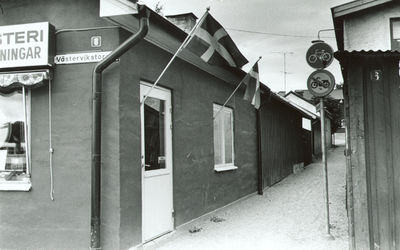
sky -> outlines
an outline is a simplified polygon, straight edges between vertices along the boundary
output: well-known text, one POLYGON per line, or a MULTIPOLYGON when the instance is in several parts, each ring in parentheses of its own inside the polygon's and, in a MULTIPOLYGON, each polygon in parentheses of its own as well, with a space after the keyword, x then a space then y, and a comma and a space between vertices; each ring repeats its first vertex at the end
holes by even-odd
MULTIPOLYGON (((200 20, 207 7, 211 7, 209 13, 224 27, 239 49, 249 62, 241 68, 247 73, 260 56, 263 58, 259 61, 259 73, 260 81, 269 87, 273 92, 307 89, 307 80, 309 75, 316 70, 307 65, 305 56, 313 40, 317 40, 320 31, 320 39, 331 46, 337 52, 336 38, 333 29, 333 22, 330 8, 350 2, 352 0, 249 0, 245 1, 239 0, 140 0, 150 8, 154 9, 158 2, 163 6, 162 13, 166 15, 170 15, 193 12, 200 20)), ((344 83, 338 62, 336 58, 326 69, 334 75, 336 83, 344 83)))

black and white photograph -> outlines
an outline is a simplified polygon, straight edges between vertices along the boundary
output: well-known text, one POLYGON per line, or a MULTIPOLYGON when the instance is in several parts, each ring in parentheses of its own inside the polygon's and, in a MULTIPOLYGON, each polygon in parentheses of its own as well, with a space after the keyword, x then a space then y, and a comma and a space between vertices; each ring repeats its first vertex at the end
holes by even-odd
POLYGON ((0 250, 303 250, 400 250, 400 69, 400 2, 395 0, 28 0, 0 0, 0 250))

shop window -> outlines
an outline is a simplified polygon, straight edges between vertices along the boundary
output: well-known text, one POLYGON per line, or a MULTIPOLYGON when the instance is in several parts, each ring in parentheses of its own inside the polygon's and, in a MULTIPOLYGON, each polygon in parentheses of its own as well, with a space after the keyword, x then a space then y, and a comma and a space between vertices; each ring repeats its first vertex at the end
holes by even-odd
POLYGON ((394 51, 400 51, 400 18, 396 18, 394 19, 390 19, 391 31, 391 50, 394 51))
POLYGON ((30 176, 29 160, 28 140, 29 110, 27 102, 28 96, 22 88, 21 88, 8 93, 0 93, 0 190, 17 191, 27 191, 31 189, 30 176))
POLYGON ((223 171, 237 169, 234 165, 234 142, 233 119, 233 109, 214 104, 214 161, 214 167, 215 171, 223 171))

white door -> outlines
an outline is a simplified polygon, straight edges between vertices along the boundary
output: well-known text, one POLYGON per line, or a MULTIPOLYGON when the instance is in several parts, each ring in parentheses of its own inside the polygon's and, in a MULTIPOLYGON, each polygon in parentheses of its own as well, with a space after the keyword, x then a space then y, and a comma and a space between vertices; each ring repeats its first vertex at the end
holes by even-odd
MULTIPOLYGON (((142 223, 143 243, 163 235, 173 230, 172 164, 172 135, 171 131, 172 127, 171 118, 171 95, 170 91, 156 87, 150 93, 141 107, 141 124, 142 168, 142 223)), ((142 101, 144 97, 149 91, 150 87, 142 84, 140 88, 141 96, 142 101)))

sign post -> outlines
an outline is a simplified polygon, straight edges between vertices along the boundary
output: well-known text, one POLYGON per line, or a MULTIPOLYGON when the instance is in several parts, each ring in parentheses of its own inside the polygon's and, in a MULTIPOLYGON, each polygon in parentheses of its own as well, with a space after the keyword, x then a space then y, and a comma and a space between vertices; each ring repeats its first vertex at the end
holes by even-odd
POLYGON ((327 155, 326 152, 326 142, 325 121, 325 114, 324 103, 324 99, 322 96, 320 99, 320 104, 321 108, 320 112, 321 122, 321 132, 322 154, 322 160, 323 166, 324 172, 323 170, 324 184, 324 192, 326 208, 326 231, 326 235, 328 239, 334 239, 334 238, 330 233, 330 223, 329 202, 328 181, 327 155))
POLYGON ((306 55, 306 61, 311 67, 317 70, 311 73, 307 81, 307 87, 311 94, 320 97, 321 140, 323 169, 324 183, 324 195, 326 207, 326 217, 327 221, 326 226, 326 238, 332 240, 335 238, 330 233, 330 226, 329 203, 328 180, 327 158, 326 151, 326 143, 325 118, 324 97, 328 95, 333 91, 335 84, 335 80, 332 74, 324 69, 332 63, 333 59, 333 49, 327 44, 321 41, 318 41, 309 48, 306 55))

